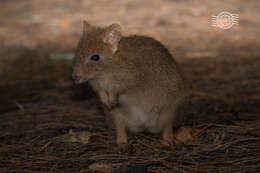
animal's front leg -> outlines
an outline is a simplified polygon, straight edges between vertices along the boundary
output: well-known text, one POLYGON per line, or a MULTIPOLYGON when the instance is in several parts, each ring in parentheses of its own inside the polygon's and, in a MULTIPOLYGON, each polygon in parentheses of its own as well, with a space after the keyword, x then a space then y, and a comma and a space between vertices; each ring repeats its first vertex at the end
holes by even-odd
POLYGON ((108 104, 109 100, 108 94, 103 90, 98 92, 99 98, 100 98, 102 103, 106 105, 108 104))
POLYGON ((117 99, 116 94, 110 93, 107 92, 103 90, 104 91, 100 91, 99 94, 99 96, 103 104, 107 106, 107 107, 111 109, 112 107, 116 106, 118 102, 117 103, 117 99))
POLYGON ((108 107, 111 108, 112 108, 118 105, 117 95, 111 92, 109 93, 108 94, 108 101, 109 99, 108 103, 109 101, 108 107))

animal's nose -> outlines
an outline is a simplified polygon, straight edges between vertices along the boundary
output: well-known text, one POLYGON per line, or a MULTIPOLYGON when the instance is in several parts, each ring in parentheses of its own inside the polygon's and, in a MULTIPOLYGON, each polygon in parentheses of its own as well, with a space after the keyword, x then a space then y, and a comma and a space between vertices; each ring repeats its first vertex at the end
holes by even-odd
POLYGON ((74 72, 71 76, 71 78, 76 84, 80 82, 80 77, 75 73, 74 72))
POLYGON ((71 79, 74 80, 77 78, 77 75, 73 73, 72 72, 71 79))

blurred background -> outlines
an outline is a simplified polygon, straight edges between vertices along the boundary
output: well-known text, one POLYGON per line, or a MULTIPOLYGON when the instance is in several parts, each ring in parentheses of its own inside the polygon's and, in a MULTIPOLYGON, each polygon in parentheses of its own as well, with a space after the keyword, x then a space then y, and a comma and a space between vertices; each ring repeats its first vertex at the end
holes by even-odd
MULTIPOLYGON (((260 109, 260 38, 260 5, 259 0, 223 0, 219 1, 203 0, 76 0, 0 0, 0 138, 0 171, 33 172, 37 170, 56 172, 76 172, 84 168, 89 173, 89 162, 100 161, 113 162, 115 167, 127 162, 149 162, 154 158, 172 158, 152 168, 156 173, 174 169, 175 172, 182 172, 182 168, 189 172, 210 172, 218 170, 220 172, 253 172, 260 169, 259 165, 260 127, 259 113, 260 109), (210 131, 203 131, 198 142, 207 149, 206 154, 194 146, 197 152, 188 152, 189 149, 171 150, 177 153, 168 153, 161 148, 156 141, 145 136, 141 136, 140 142, 132 143, 138 146, 132 151, 132 156, 117 154, 119 153, 110 147, 114 145, 114 132, 108 131, 104 121, 100 103, 88 86, 75 86, 70 79, 71 71, 71 62, 77 43, 81 36, 83 19, 93 25, 106 26, 116 22, 122 26, 124 35, 138 34, 151 36, 162 42, 171 52, 180 65, 188 82, 192 85, 193 89, 208 94, 212 100, 195 100, 196 104, 188 110, 190 115, 209 115, 213 117, 224 117, 218 126, 211 125, 210 131), (56 145, 48 144, 49 139, 67 132, 71 129, 95 131, 107 137, 99 138, 87 146, 56 145), (236 143, 235 139, 247 139, 248 135, 253 135, 252 139, 257 140, 244 143, 236 143), (154 156, 154 149, 143 147, 148 145, 162 149, 161 155, 154 156), (232 23, 232 19, 239 21, 226 30, 219 26, 232 23), (221 19, 215 17, 223 12, 227 12, 232 15, 221 19), (41 158, 37 157, 38 151, 42 152, 41 158), (212 147, 222 143, 222 147, 212 147), (225 124, 232 124, 232 127, 226 127, 225 124), (228 151, 231 155, 222 155, 228 151), (183 156, 184 150, 189 153, 183 156), (240 163, 236 158, 242 158, 240 163)), ((198 126, 205 130, 209 126, 198 126)))
MULTIPOLYGON (((198 61, 206 61, 200 59, 212 59, 208 66, 217 61, 227 60, 233 58, 232 62, 241 62, 240 57, 247 58, 250 66, 257 65, 250 61, 255 61, 254 57, 258 57, 260 53, 260 40, 258 39, 260 23, 260 5, 257 0, 251 0, 247 1, 241 0, 212 1, 208 0, 144 0, 140 1, 134 0, 119 0, 115 1, 105 0, 92 1, 88 0, 67 1, 61 0, 47 0, 43 1, 35 0, 2 0, 0 3, 1 7, 0 16, 0 74, 1 78, 0 87, 0 92, 7 94, 8 100, 3 95, 0 102, 12 102, 20 97, 25 90, 38 84, 36 88, 42 83, 52 85, 50 77, 55 78, 54 76, 61 73, 61 77, 57 77, 59 81, 65 78, 71 72, 67 69, 71 66, 69 62, 73 56, 76 45, 82 33, 82 21, 86 20, 93 25, 105 26, 115 23, 122 25, 124 35, 136 34, 140 34, 152 36, 161 41, 167 46, 179 62, 190 62, 199 59, 198 61), (228 12, 232 15, 238 16, 238 24, 233 25, 228 29, 223 29, 219 27, 213 26, 213 17, 218 15, 222 12, 228 12), (52 61, 61 60, 55 66, 49 67, 52 61), (55 67, 68 62, 67 67, 55 67), (7 87, 9 91, 13 88, 13 92, 5 92, 7 87)), ((229 70, 236 72, 248 79, 247 69, 243 61, 243 66, 233 67, 229 70)), ((215 64, 212 72, 220 72, 227 67, 215 64)), ((221 91, 224 89, 216 89, 221 91)))
MULTIPOLYGON (((140 34, 152 36, 161 41, 168 47, 175 57, 181 61, 185 59, 199 59, 203 58, 226 59, 232 57, 245 57, 250 58, 259 56, 259 52, 260 42, 257 36, 260 34, 260 12, 259 14, 260 5, 257 0, 251 0, 247 1, 241 0, 212 1, 208 0, 144 0, 140 1, 134 0, 119 0, 115 1, 105 0, 90 1, 90 0, 65 1, 61 0, 47 0, 43 1, 33 0, 2 0, 0 3, 1 7, 0 18, 0 73, 3 77, 0 83, 0 86, 21 81, 25 82, 20 87, 26 86, 25 83, 36 76, 40 73, 39 77, 48 72, 43 70, 36 72, 38 68, 41 69, 46 60, 61 59, 63 60, 72 58, 77 43, 82 33, 82 21, 86 20, 93 25, 106 26, 113 23, 117 23, 122 26, 124 34, 140 34), (228 12, 238 16, 238 24, 234 25, 228 29, 213 26, 213 16, 216 16, 222 12, 228 12)), ((216 71, 222 67, 216 66, 216 71)), ((243 72, 243 68, 238 70, 243 72)))
POLYGON ((115 1, 103 0, 94 1, 86 0, 69 1, 57 0, 47 0, 43 1, 27 0, 1 0, 0 31, 0 37, 1 49, 5 49, 8 47, 24 47, 32 49, 39 47, 50 47, 54 52, 65 51, 69 52, 73 51, 82 31, 82 21, 85 20, 94 25, 106 26, 112 23, 119 23, 123 28, 126 34, 143 34, 152 36, 162 41, 179 56, 192 57, 196 56, 200 57, 211 56, 216 56, 227 50, 239 54, 246 54, 250 48, 252 54, 257 53, 259 42, 257 38, 259 33, 260 17, 259 9, 260 5, 257 0, 248 0, 250 1, 238 0, 213 1, 207 0, 144 0, 140 1, 134 0, 119 0, 115 1), (239 24, 227 30, 220 29, 212 26, 212 17, 224 11, 239 15, 239 24))

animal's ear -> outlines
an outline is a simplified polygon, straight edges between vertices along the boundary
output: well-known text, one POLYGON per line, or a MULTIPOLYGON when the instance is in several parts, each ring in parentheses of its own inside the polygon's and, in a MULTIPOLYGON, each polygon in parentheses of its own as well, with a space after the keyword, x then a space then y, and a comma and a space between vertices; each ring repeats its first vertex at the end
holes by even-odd
POLYGON ((83 23, 83 34, 87 33, 91 27, 91 26, 88 22, 84 20, 83 23))
POLYGON ((113 53, 115 53, 116 52, 118 48, 118 44, 122 36, 121 31, 121 26, 117 24, 113 24, 109 26, 105 29, 103 40, 104 40, 104 43, 108 44, 113 53))

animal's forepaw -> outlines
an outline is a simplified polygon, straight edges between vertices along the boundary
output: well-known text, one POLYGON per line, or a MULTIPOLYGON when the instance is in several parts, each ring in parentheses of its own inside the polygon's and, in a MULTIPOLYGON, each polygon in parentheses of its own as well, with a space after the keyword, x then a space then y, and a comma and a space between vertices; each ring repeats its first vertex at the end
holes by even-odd
POLYGON ((117 104, 116 100, 109 100, 108 102, 104 103, 107 108, 111 109, 117 106, 117 104))

